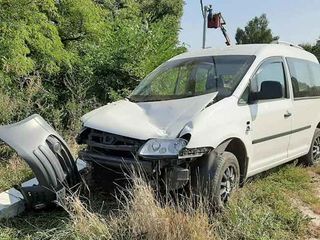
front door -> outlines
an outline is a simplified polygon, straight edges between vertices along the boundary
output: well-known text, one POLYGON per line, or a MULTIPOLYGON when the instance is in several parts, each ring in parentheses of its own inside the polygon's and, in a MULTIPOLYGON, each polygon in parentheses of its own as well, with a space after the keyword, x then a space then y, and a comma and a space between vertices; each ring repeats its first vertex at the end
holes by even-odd
POLYGON ((286 76, 283 59, 279 57, 280 58, 271 58, 265 61, 258 69, 251 82, 251 89, 256 89, 257 94, 263 94, 263 99, 250 104, 251 120, 251 129, 253 157, 251 162, 249 171, 256 173, 266 170, 281 163, 287 159, 288 155, 288 148, 292 125, 292 102, 289 96, 288 86, 286 76), (275 95, 272 85, 278 85, 280 92, 275 95), (280 89, 279 84, 282 86, 282 95, 280 89))

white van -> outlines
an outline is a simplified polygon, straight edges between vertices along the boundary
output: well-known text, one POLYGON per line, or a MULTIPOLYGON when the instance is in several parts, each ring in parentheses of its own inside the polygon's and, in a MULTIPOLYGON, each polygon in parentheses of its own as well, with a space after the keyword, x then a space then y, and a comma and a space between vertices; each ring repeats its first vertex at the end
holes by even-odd
POLYGON ((308 164, 314 164, 320 157, 320 96, 320 66, 315 56, 295 46, 282 44, 263 44, 261 45, 239 45, 218 50, 208 49, 193 53, 187 53, 177 56, 163 64, 142 81, 128 98, 108 105, 89 113, 83 117, 84 129, 77 139, 79 143, 88 145, 87 149, 79 154, 84 161, 93 161, 106 166, 119 168, 124 165, 140 163, 146 172, 157 174, 169 183, 169 188, 181 188, 198 172, 199 177, 213 180, 214 193, 219 204, 227 201, 234 187, 249 177, 300 157, 308 164))
MULTIPOLYGON (((126 169, 130 166, 141 166, 145 172, 166 183, 169 190, 182 188, 189 183, 194 187, 208 183, 209 191, 213 193, 215 204, 222 205, 228 200, 232 191, 249 177, 300 157, 309 165, 315 164, 320 159, 320 66, 316 57, 296 46, 284 44, 233 45, 220 50, 208 49, 193 53, 186 53, 173 58, 159 67, 142 81, 128 98, 112 103, 86 114, 82 119, 84 128, 77 138, 78 143, 87 145, 79 154, 82 160, 113 169, 126 169)), ((59 152, 58 144, 51 139, 49 146, 54 151, 59 152)), ((0 138, 4 139, 5 135, 0 132, 0 138)))

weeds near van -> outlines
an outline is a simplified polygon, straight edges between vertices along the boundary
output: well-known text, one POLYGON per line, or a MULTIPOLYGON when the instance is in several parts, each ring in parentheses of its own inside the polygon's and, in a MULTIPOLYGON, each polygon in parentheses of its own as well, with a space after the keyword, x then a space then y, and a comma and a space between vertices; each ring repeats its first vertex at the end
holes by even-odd
MULTIPOLYGON (((303 202, 313 204, 317 199, 311 182, 310 169, 291 166, 286 166, 253 179, 235 194, 228 206, 223 212, 212 215, 206 203, 198 204, 198 208, 193 207, 190 199, 186 198, 173 205, 172 201, 161 202, 156 199, 150 186, 139 178, 134 178, 132 186, 122 190, 111 207, 118 210, 109 211, 105 209, 110 208, 100 195, 99 207, 96 202, 84 201, 77 195, 70 196, 63 206, 68 212, 58 211, 51 213, 39 213, 32 216, 28 215, 5 222, 0 222, 0 239, 18 239, 22 237, 32 239, 157 239, 288 239, 303 239, 308 233, 309 219, 303 216, 292 203, 292 199, 298 199, 303 202)), ((311 170, 317 172, 316 168, 311 170)))
POLYGON ((314 167, 314 172, 319 175, 320 175, 320 164, 317 164, 319 165, 314 167))
POLYGON ((0 161, 0 192, 4 191, 10 188, 15 185, 19 184, 32 178, 33 174, 31 170, 27 164, 16 155, 15 154, 8 160, 0 161))

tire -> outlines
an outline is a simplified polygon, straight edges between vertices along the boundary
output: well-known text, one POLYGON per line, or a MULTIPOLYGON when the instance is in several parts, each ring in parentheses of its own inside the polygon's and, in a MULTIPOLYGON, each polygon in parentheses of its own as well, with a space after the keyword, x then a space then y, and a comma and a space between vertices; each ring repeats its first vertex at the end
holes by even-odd
POLYGON ((320 162, 320 129, 317 128, 315 131, 313 139, 311 144, 310 149, 307 155, 303 156, 301 159, 304 164, 308 166, 312 166, 320 162))
POLYGON ((224 206, 228 201, 233 192, 239 187, 240 177, 240 169, 238 161, 234 154, 227 152, 223 152, 222 154, 218 154, 212 151, 211 153, 205 156, 198 161, 192 169, 191 174, 191 183, 192 189, 197 195, 205 198, 209 198, 210 202, 212 202, 214 206, 219 208, 224 206))

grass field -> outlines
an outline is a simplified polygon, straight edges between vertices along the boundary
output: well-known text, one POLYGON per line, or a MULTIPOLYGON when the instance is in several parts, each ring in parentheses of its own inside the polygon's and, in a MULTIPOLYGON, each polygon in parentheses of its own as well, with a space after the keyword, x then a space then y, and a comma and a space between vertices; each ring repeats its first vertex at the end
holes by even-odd
MULTIPOLYGON (((310 218, 302 213, 299 206, 303 205, 309 208, 314 212, 320 212, 319 184, 315 181, 320 179, 320 167, 304 168, 291 164, 260 175, 250 180, 243 188, 239 189, 223 212, 213 214, 209 209, 208 204, 203 202, 196 208, 190 199, 185 198, 174 204, 170 201, 160 201, 155 198, 152 190, 145 182, 138 178, 134 179, 132 186, 119 193, 117 198, 111 198, 97 192, 92 194, 90 199, 74 196, 68 198, 63 207, 66 211, 59 209, 44 212, 32 213, 27 213, 17 218, 0 222, 0 239, 112 239, 233 239, 303 239, 320 238, 319 228, 312 223, 310 218)), ((6 188, 11 184, 15 184, 30 176, 30 170, 13 156, 13 163, 8 161, 1 164, 0 173, 0 188, 6 188)))
POLYGON ((15 155, 10 158, 10 160, 11 161, 7 160, 0 161, 0 192, 1 192, 10 188, 13 186, 23 182, 32 178, 33 174, 31 170, 26 163, 17 156, 14 154, 15 155))

